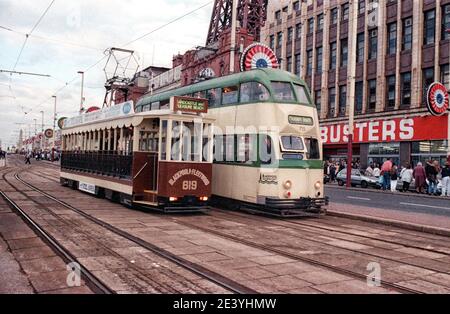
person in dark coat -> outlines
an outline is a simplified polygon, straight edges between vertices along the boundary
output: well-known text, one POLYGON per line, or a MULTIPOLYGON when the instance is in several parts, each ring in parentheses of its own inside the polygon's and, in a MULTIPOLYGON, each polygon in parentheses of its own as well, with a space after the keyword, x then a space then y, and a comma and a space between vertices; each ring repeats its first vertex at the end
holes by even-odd
POLYGON ((426 172, 421 162, 419 162, 415 168, 413 172, 413 176, 415 180, 415 183, 416 191, 421 194, 424 192, 424 188, 426 181, 426 172))
POLYGON ((428 179, 429 185, 428 183, 428 188, 427 192, 429 195, 433 195, 436 193, 437 189, 437 181, 438 169, 435 164, 431 159, 426 165, 425 169, 426 175, 426 179, 428 179))

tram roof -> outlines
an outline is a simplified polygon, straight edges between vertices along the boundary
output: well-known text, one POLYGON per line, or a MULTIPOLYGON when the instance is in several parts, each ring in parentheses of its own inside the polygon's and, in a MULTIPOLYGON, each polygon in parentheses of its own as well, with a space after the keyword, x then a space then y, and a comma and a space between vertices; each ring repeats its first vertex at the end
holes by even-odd
POLYGON ((247 82, 256 82, 261 83, 271 90, 270 82, 292 82, 303 86, 309 90, 305 82, 297 76, 289 72, 283 70, 267 68, 261 68, 253 70, 242 72, 213 79, 178 88, 166 91, 158 94, 150 95, 147 94, 140 99, 135 106, 135 108, 144 106, 154 102, 165 100, 173 96, 186 95, 201 91, 222 87, 232 86, 247 82))

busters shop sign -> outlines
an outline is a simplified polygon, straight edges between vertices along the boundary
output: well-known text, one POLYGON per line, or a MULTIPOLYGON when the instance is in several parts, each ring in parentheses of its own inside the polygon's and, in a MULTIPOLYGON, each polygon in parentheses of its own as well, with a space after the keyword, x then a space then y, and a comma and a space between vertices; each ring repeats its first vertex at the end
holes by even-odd
MULTIPOLYGON (((431 116, 425 117, 400 118, 385 120, 377 120, 355 123, 354 128, 354 143, 361 143, 394 142, 411 141, 436 140, 443 140, 447 138, 447 116, 441 116, 439 117, 431 116)), ((339 124, 335 125, 321 126, 321 136, 324 144, 343 144, 348 143, 349 128, 348 124, 339 124)))

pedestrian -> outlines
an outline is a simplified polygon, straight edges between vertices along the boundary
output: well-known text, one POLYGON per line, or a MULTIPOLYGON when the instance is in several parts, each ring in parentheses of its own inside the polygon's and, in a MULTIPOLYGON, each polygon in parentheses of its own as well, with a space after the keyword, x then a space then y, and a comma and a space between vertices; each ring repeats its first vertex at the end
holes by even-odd
POLYGON ((444 168, 442 170, 442 194, 440 195, 445 196, 450 196, 450 161, 447 161, 445 164, 444 168))
POLYGON ((335 165, 333 164, 335 163, 331 163, 329 168, 330 176, 330 182, 333 183, 336 181, 336 170, 337 170, 335 165))
POLYGON ((379 167, 378 163, 376 163, 373 170, 373 175, 377 178, 379 178, 381 175, 381 171, 379 167))
POLYGON ((373 177, 374 175, 374 166, 372 162, 366 170, 366 171, 365 175, 368 176, 373 177))
POLYGON ((415 181, 416 192, 420 193, 418 194, 423 194, 424 190, 424 186, 426 182, 426 172, 421 162, 419 162, 415 168, 413 172, 413 176, 415 181))
POLYGON ((31 157, 31 153, 27 153, 25 157, 25 164, 30 164, 31 166, 31 160, 30 162, 31 157))
POLYGON ((398 178, 398 169, 394 162, 394 164, 392 166, 390 174, 390 178, 391 192, 395 193, 397 188, 398 178))
POLYGON ((402 191, 404 192, 408 192, 413 179, 413 171, 411 165, 408 163, 405 168, 404 167, 400 175, 400 178, 403 184, 402 191))
POLYGON ((383 164, 381 170, 381 174, 383 177, 383 182, 382 187, 383 191, 384 191, 390 188, 391 172, 393 164, 390 158, 388 158, 383 164))
POLYGON ((437 190, 437 176, 439 172, 439 164, 436 165, 436 162, 432 160, 429 160, 426 165, 425 169, 426 175, 426 177, 428 181, 428 187, 427 191, 428 195, 432 195, 436 194, 437 190))

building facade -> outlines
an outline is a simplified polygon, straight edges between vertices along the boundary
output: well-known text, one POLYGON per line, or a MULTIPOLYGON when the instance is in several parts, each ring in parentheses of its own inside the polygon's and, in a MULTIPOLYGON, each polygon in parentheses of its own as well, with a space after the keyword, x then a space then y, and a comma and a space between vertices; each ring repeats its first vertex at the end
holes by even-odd
POLYGON ((450 0, 291 0, 269 1, 267 22, 262 32, 262 40, 273 48, 281 62, 281 68, 301 76, 309 85, 321 119, 325 159, 344 159, 347 153, 348 117, 350 110, 350 99, 354 99, 355 124, 354 129, 355 144, 353 148, 355 159, 360 159, 362 166, 366 166, 371 162, 381 162, 389 157, 398 163, 416 162, 431 159, 447 160, 448 148, 447 141, 448 135, 447 116, 433 117, 428 112, 426 102, 427 86, 436 81, 440 81, 450 89, 450 31, 450 0), (349 79, 355 77, 354 93, 350 90, 349 79))

